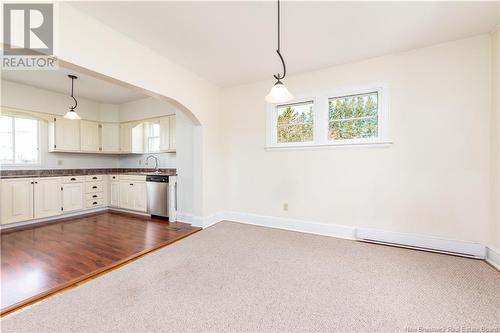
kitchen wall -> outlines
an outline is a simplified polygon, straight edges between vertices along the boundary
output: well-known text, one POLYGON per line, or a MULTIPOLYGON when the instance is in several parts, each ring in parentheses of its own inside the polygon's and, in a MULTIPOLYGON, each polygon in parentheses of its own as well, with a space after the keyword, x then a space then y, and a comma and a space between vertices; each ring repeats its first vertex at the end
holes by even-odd
MULTIPOLYGON (((119 108, 120 121, 130 121, 156 117, 172 114, 176 114, 176 153, 158 153, 152 154, 159 158, 159 163, 160 167, 171 168, 177 168, 178 176, 178 210, 183 213, 191 213, 194 209, 193 202, 193 198, 195 194, 194 187, 194 179, 193 175, 195 168, 194 144, 195 140, 195 126, 190 118, 185 113, 181 112, 171 105, 155 98, 150 97, 127 103, 121 104, 119 108)), ((120 167, 144 167, 146 158, 149 154, 141 155, 129 155, 120 157, 120 167)), ((150 166, 154 166, 154 161, 150 158, 150 166)))
MULTIPOLYGON (((13 82, 2 80, 1 85, 2 96, 1 101, 1 106, 31 111, 41 112, 50 114, 63 115, 67 112, 68 106, 72 104, 72 100, 66 95, 13 82)), ((47 123, 42 121, 40 130, 41 140, 40 145, 41 161, 40 165, 22 167, 18 166, 14 167, 7 167, 10 169, 24 169, 41 168, 45 169, 68 168, 112 168, 119 167, 119 156, 113 155, 80 154, 64 153, 48 153, 48 132, 47 123)), ((78 112, 81 118, 98 121, 107 121, 114 122, 119 120, 119 110, 118 105, 108 104, 102 104, 83 98, 78 98, 78 112)))
MULTIPOLYGON (((163 101, 151 97, 147 97, 142 99, 122 104, 119 105, 119 118, 120 122, 130 121, 163 116, 177 113, 176 109, 171 105, 163 101)), ((134 155, 128 155, 120 157, 120 167, 145 167, 145 158, 151 154, 134 155)), ((155 153, 154 155, 158 157, 160 167, 171 168, 176 168, 176 153, 155 153)), ((188 124, 181 124, 181 126, 191 124, 191 121, 187 118, 188 124)), ((154 165, 154 162, 151 158, 150 162, 154 165)), ((192 140, 190 140, 190 144, 192 144, 192 140)))
POLYGON ((264 147, 266 135, 266 105, 263 99, 273 84, 272 80, 224 89, 222 98, 226 159, 225 197, 227 210, 335 224, 436 236, 451 239, 477 241, 486 244, 492 244, 490 217, 490 177, 491 53, 491 36, 484 35, 476 37, 328 68, 312 72, 287 77, 285 81, 290 91, 296 95, 308 95, 317 91, 324 91, 385 81, 389 90, 390 136, 394 143, 388 147, 351 147, 339 149, 266 151, 264 147), (288 203, 289 211, 283 209, 284 203, 288 203))

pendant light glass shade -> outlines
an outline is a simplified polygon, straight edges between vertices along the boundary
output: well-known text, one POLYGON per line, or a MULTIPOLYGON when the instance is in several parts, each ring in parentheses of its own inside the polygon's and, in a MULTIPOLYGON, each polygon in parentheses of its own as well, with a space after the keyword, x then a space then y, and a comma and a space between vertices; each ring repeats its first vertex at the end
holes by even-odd
POLYGON ((270 103, 274 104, 287 102, 293 99, 294 96, 290 93, 286 87, 279 79, 271 89, 269 93, 265 98, 265 100, 269 103, 270 103))
POLYGON ((64 116, 65 119, 75 120, 79 120, 81 119, 79 115, 73 110, 71 110, 67 112, 64 116))

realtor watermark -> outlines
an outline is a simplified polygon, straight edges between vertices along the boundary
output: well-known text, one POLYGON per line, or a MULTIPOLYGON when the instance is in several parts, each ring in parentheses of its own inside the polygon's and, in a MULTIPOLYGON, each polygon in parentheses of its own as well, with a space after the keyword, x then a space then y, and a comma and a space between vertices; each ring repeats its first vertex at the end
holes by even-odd
POLYGON ((406 327, 404 332, 411 333, 500 333, 500 327, 483 327, 461 326, 452 326, 430 327, 426 327, 420 326, 422 327, 406 327))
POLYGON ((3 3, 3 39, 2 70, 49 70, 58 68, 57 58, 53 55, 54 51, 54 5, 51 3, 3 3))

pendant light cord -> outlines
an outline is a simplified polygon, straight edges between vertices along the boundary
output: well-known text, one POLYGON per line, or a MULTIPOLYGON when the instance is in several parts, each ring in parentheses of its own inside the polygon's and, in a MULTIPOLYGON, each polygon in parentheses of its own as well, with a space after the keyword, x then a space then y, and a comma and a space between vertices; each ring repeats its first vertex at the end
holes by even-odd
POLYGON ((73 99, 75 103, 75 105, 74 106, 70 106, 70 110, 75 111, 73 110, 77 108, 78 103, 76 99, 73 94, 74 86, 74 81, 75 77, 70 76, 71 80, 71 96, 73 99))
POLYGON ((276 51, 278 55, 279 56, 283 66, 283 75, 282 75, 279 73, 273 76, 279 81, 282 80, 286 75, 286 65, 282 55, 281 56, 280 49, 280 0, 278 0, 278 15, 277 19, 278 25, 277 29, 278 35, 278 47, 276 51))

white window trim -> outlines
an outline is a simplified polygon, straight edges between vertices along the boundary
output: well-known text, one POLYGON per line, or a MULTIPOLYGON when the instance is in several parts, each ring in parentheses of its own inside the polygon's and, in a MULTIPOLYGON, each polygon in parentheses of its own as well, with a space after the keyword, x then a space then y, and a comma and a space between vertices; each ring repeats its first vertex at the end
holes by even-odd
MULTIPOLYGON (((0 168, 26 168, 39 167, 42 165, 41 154, 41 143, 42 137, 41 130, 42 132, 41 123, 40 119, 36 119, 29 117, 23 119, 32 119, 37 121, 37 135, 38 139, 37 146, 37 162, 21 163, 0 163, 0 168)), ((16 149, 15 140, 15 134, 13 130, 13 152, 15 155, 15 147, 16 149)), ((22 117, 6 115, 5 116, 13 118, 24 118, 22 117)), ((14 126, 15 119, 12 125, 14 126)))
POLYGON ((293 149, 293 150, 302 149, 308 150, 342 148, 387 147, 393 143, 389 135, 389 91, 386 83, 375 83, 353 87, 344 87, 339 89, 320 92, 299 96, 286 103, 278 104, 267 104, 266 141, 265 149, 270 150, 293 149), (378 92, 378 138, 365 138, 345 140, 329 140, 328 135, 328 130, 329 126, 328 119, 328 103, 330 98, 369 93, 372 92, 378 92), (313 134, 314 140, 310 142, 277 143, 277 118, 276 107, 278 106, 304 102, 313 101, 313 134))

